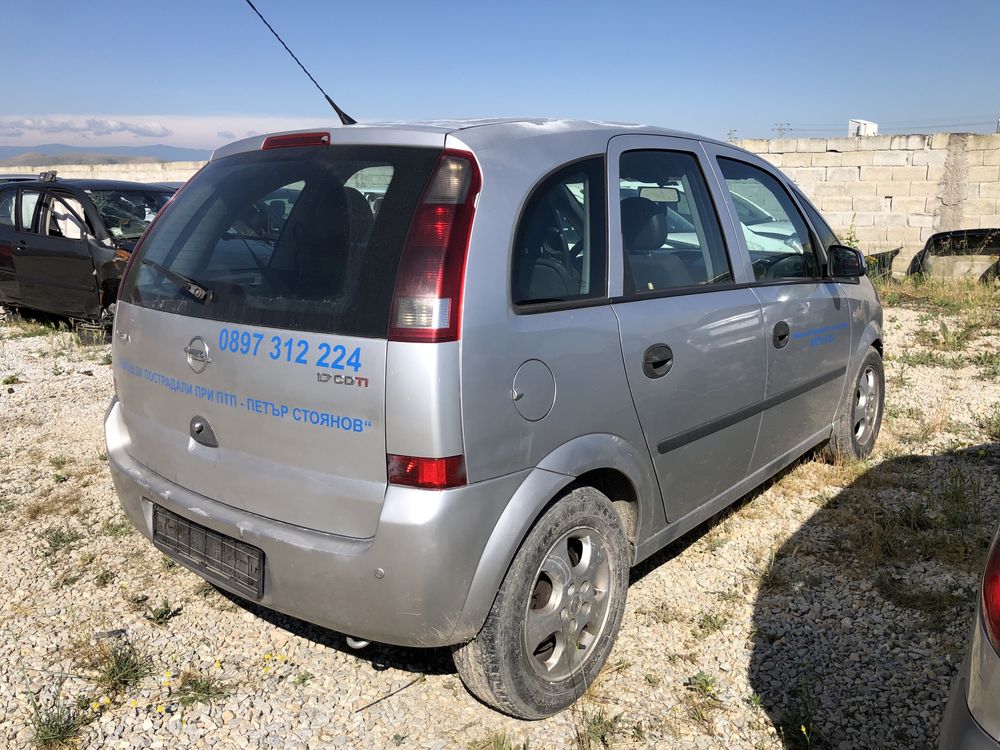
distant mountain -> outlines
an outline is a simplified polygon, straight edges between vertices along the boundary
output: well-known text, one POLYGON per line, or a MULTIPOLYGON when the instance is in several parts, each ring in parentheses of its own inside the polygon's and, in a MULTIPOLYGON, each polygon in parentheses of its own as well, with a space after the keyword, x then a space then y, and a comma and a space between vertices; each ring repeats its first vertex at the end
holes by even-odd
POLYGON ((49 154, 32 151, 0 161, 0 166, 6 167, 47 166, 65 164, 75 164, 98 165, 137 163, 159 163, 161 160, 148 156, 122 156, 107 154, 86 152, 74 153, 49 154))
POLYGON ((212 153, 209 149, 182 148, 159 144, 144 146, 94 147, 59 144, 43 144, 30 146, 0 146, 0 165, 12 166, 23 165, 34 165, 41 166, 60 163, 86 163, 91 164, 112 163, 176 161, 206 161, 212 153), (36 161, 24 160, 28 155, 36 161), (36 160, 44 157, 44 161, 36 160))

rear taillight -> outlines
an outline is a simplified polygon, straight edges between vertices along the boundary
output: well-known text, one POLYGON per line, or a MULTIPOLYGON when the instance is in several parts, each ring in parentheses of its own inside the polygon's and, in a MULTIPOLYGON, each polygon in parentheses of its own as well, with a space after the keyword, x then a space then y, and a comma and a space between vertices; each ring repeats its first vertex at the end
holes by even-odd
POLYGON ((458 341, 460 331, 461 299, 466 260, 476 200, 481 184, 480 172, 471 154, 445 150, 442 155, 430 180, 424 190, 410 225, 402 253, 394 290, 389 337, 392 341, 427 342, 458 341))
POLYGON ((433 458, 415 457, 387 454, 388 483, 427 489, 442 489, 466 485, 466 476, 463 455, 441 458, 433 458))
POLYGON ((982 588, 982 606, 984 623, 991 642, 995 650, 1000 651, 1000 534, 993 543, 984 574, 982 588))
POLYGON ((262 146, 262 150, 269 150, 281 148, 319 146, 329 146, 331 137, 329 132, 309 132, 307 133, 293 133, 281 135, 270 136, 264 139, 262 146))

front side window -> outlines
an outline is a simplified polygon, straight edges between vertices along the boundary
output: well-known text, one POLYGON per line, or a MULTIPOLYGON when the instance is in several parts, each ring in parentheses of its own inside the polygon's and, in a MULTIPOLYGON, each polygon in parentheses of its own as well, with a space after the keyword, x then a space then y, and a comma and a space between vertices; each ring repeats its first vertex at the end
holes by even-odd
POLYGON ((800 193, 797 194, 799 202, 803 207, 814 229, 819 236, 820 241, 825 250, 829 251, 829 248, 840 243, 835 233, 821 215, 805 197, 800 193))
POLYGON ((54 195, 50 194, 40 220, 40 233, 50 236, 76 240, 81 239, 85 231, 91 231, 84 222, 85 211, 79 200, 69 195, 54 195))
POLYGON ((517 306, 599 299, 606 295, 606 270, 607 262, 605 216, 604 160, 596 157, 566 167, 548 178, 535 189, 522 214, 515 238, 511 282, 513 303, 517 306))
POLYGON ((24 232, 37 232, 34 223, 35 210, 39 202, 41 194, 39 190, 26 189, 21 191, 19 215, 19 220, 20 230, 24 232))
POLYGON ((764 170, 744 162, 720 157, 718 162, 731 196, 751 258, 756 279, 762 281, 778 281, 788 279, 817 278, 820 274, 820 267, 807 225, 785 189, 776 178, 764 170))
POLYGON ((691 153, 655 150, 636 150, 623 153, 620 162, 620 194, 622 241, 625 254, 626 282, 631 282, 631 291, 638 297, 676 288, 731 283, 733 279, 720 226, 696 157, 691 153))

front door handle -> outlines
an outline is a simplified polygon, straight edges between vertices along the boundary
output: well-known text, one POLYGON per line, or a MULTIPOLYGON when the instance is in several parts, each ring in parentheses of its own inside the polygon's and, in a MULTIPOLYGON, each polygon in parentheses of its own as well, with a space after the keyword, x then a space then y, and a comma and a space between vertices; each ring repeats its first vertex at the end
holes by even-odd
POLYGON ((655 344, 646 350, 643 357, 643 371, 646 376, 651 379, 657 379, 667 374, 672 367, 673 361, 673 353, 669 346, 662 344, 655 344))
POLYGON ((779 321, 774 327, 773 331, 772 342, 775 348, 782 349, 790 342, 790 329, 786 321, 779 321))

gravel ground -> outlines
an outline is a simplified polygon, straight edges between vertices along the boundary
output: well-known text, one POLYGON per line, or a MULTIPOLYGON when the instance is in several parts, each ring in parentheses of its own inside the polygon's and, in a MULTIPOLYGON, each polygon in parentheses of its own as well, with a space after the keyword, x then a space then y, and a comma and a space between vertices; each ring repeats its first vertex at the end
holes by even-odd
MULTIPOLYGON (((341 636, 227 597, 167 560, 127 526, 117 504, 103 451, 102 418, 113 388, 107 346, 82 346, 73 335, 27 323, 0 323, 0 658, 0 746, 32 747, 34 717, 50 715, 53 704, 77 711, 80 746, 89 748, 230 747, 502 748, 643 747, 718 748, 825 747, 932 747, 951 678, 962 656, 985 545, 998 523, 1000 448, 976 421, 1000 401, 1000 381, 972 362, 976 354, 998 351, 1000 331, 980 329, 947 366, 918 364, 915 354, 940 351, 938 316, 900 308, 887 310, 887 416, 876 457, 860 466, 831 466, 806 458, 765 488, 646 562, 634 574, 622 630, 607 669, 576 708, 539 723, 519 722, 486 709, 464 690, 447 653, 376 646, 352 652, 341 636), (101 684, 93 655, 127 641, 149 658, 148 674, 118 691, 101 684)), ((957 331, 963 321, 951 316, 947 329, 957 331)))

